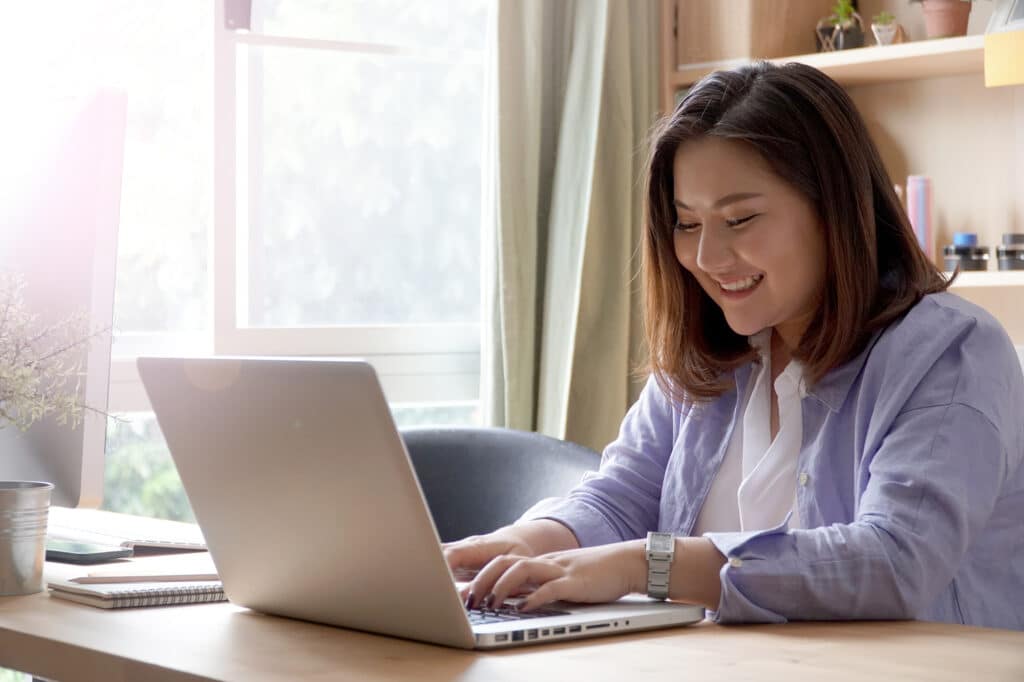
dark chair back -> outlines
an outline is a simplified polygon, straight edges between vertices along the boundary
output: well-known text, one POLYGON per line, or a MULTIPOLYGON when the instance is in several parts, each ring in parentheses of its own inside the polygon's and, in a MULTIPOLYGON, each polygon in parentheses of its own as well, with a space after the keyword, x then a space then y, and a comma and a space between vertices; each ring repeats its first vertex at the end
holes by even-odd
POLYGON ((584 473, 598 469, 601 455, 589 448, 536 433, 500 428, 455 427, 451 428, 415 428, 402 430, 402 435, 442 541, 447 542, 490 531, 513 522, 536 502, 544 498, 564 495, 582 479, 584 473))

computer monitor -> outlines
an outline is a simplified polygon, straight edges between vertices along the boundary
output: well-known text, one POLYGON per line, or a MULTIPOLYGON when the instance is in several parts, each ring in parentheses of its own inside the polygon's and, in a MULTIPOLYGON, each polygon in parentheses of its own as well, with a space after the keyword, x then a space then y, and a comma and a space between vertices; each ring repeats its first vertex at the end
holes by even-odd
MULTIPOLYGON (((25 304, 42 326, 83 312, 88 315, 90 329, 112 329, 116 260, 127 97, 122 92, 102 91, 83 96, 54 97, 48 94, 6 93, 0 116, 0 236, 0 269, 19 274, 25 282, 25 304)), ((47 416, 24 431, 8 424, 0 429, 0 479, 49 481, 55 485, 51 500, 54 505, 96 507, 102 502, 107 418, 88 409, 76 429, 47 416)), ((82 352, 83 372, 79 396, 82 403, 103 412, 107 411, 112 333, 99 334, 82 352)))

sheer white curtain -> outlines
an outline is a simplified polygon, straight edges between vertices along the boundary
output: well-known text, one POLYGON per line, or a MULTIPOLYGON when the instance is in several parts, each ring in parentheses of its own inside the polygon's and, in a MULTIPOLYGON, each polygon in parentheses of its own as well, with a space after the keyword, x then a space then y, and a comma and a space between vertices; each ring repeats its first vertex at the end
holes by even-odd
POLYGON ((658 72, 658 6, 656 0, 587 0, 556 2, 541 0, 499 0, 489 68, 489 138, 485 149, 484 330, 481 391, 484 417, 491 424, 538 431, 600 449, 615 436, 620 420, 640 389, 632 371, 641 360, 639 254, 641 219, 641 179, 647 135, 656 117, 658 72))

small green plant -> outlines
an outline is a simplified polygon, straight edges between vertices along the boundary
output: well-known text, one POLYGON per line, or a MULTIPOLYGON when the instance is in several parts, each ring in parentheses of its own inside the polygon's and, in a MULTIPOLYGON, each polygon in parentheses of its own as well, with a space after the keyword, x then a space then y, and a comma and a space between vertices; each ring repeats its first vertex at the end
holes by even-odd
POLYGON ((89 332, 86 315, 77 314, 55 323, 43 325, 25 306, 23 277, 8 273, 0 273, 0 429, 9 424, 24 430, 45 417, 52 416, 60 423, 75 427, 81 422, 83 411, 92 409, 82 403, 79 397, 83 352, 92 339, 104 332, 89 332))
POLYGON ((895 16, 887 11, 883 11, 873 17, 872 22, 877 25, 883 26, 887 25, 891 25, 895 20, 895 16))
POLYGON ((832 9, 832 14, 829 20, 830 24, 843 28, 847 28, 853 24, 856 11, 851 0, 838 0, 832 9))

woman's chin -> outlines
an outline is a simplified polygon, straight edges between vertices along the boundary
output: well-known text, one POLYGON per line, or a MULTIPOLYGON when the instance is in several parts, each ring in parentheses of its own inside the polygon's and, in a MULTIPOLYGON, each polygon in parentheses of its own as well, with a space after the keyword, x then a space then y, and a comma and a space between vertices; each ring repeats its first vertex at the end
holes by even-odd
POLYGON ((756 322, 748 320, 734 320, 727 318, 727 322, 729 326, 736 334, 744 336, 752 336, 768 327, 762 322, 756 322))

